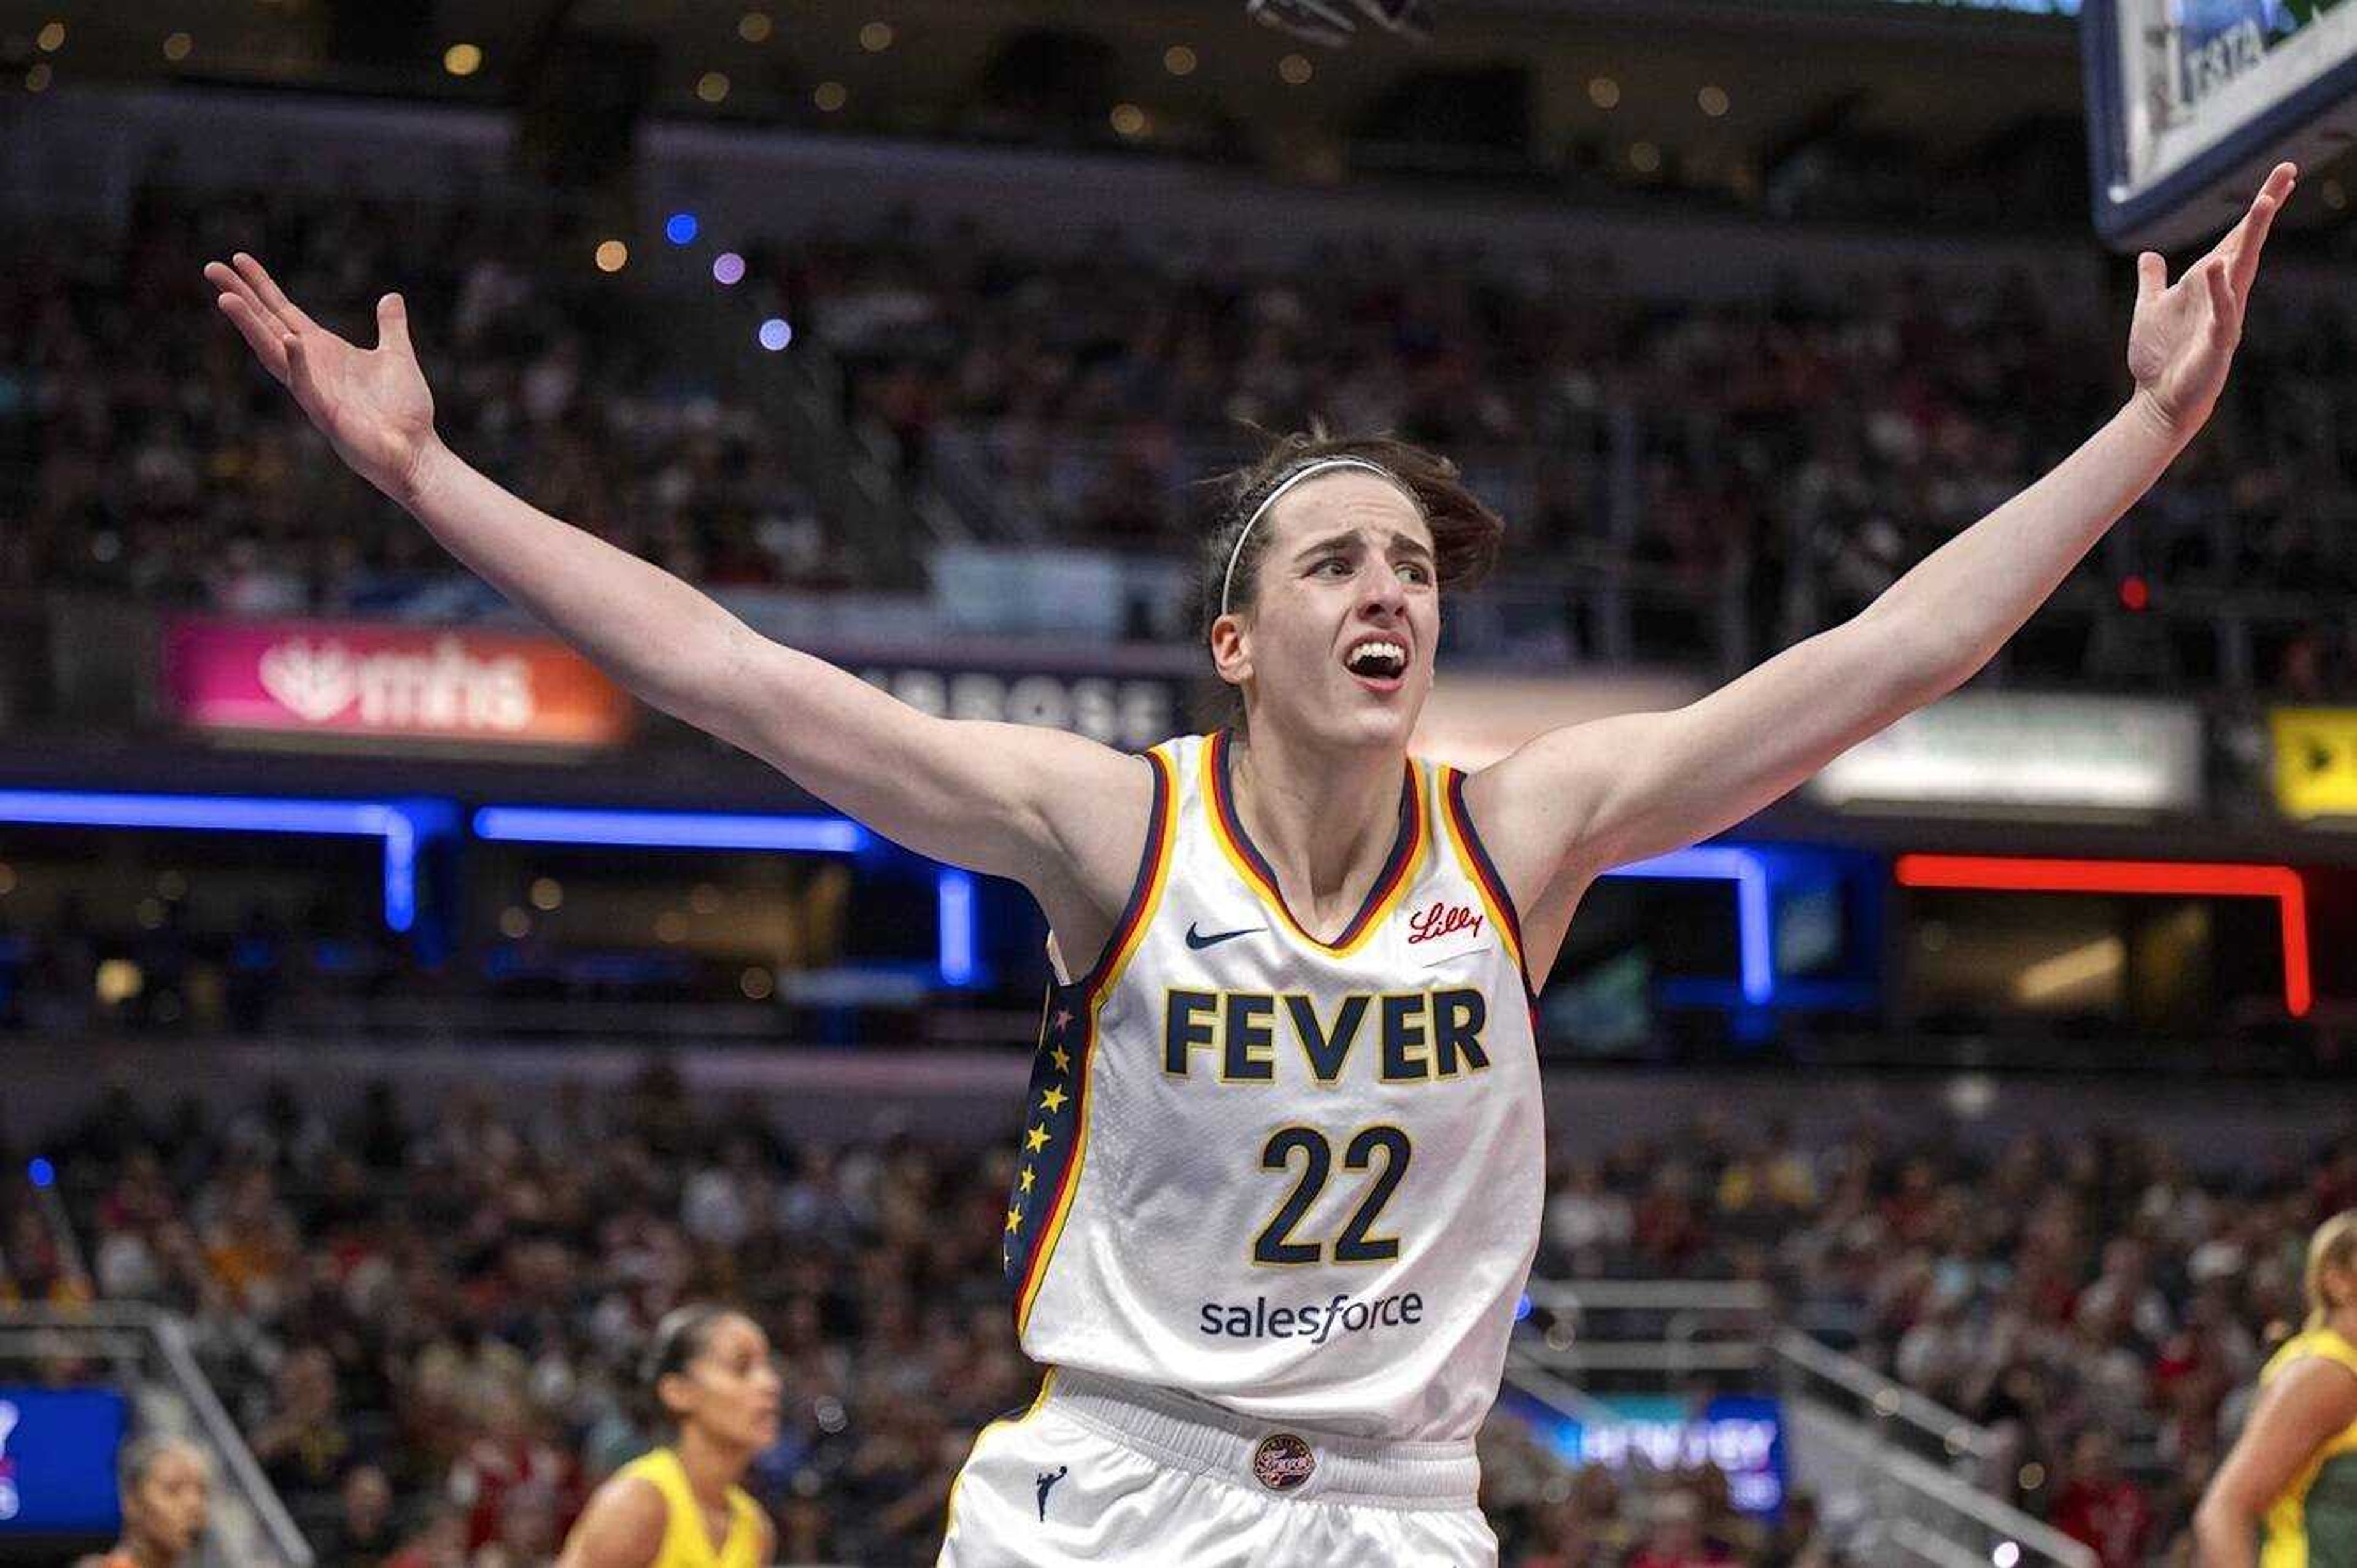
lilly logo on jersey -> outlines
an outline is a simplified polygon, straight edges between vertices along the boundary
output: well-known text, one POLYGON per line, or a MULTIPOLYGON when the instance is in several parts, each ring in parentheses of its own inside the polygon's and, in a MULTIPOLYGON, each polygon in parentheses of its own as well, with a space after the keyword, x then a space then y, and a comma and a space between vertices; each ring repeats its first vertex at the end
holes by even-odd
POLYGON ((1435 900, 1429 908, 1410 916, 1408 944, 1415 945, 1462 932, 1478 935, 1483 923, 1483 917, 1469 907, 1435 900))
POLYGON ((1487 1020, 1487 1001, 1480 989, 1460 987, 1439 991, 1389 993, 1352 993, 1340 998, 1330 1025, 1319 1018, 1318 1000, 1308 994, 1173 989, 1165 993, 1165 1073, 1187 1078, 1199 1050, 1211 1055, 1222 1083, 1271 1083, 1276 1079, 1280 1023, 1318 1085, 1337 1084, 1362 1033, 1375 1036, 1378 1081, 1388 1084, 1446 1080, 1490 1067, 1481 1037, 1487 1020))

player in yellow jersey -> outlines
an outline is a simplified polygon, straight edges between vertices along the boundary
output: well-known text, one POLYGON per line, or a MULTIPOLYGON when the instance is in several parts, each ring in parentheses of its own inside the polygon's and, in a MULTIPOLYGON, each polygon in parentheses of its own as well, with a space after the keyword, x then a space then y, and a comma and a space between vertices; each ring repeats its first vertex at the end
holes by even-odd
POLYGON ((2200 1563, 2207 1568, 2357 1568, 2357 1208, 2327 1219, 2311 1239, 2305 1276, 2309 1313, 2303 1330, 2280 1347, 2261 1372, 2261 1392, 2238 1441, 2213 1479, 2196 1516, 2200 1563))
POLYGON ((641 1374, 645 1387, 676 1433, 673 1442, 624 1466, 600 1487, 567 1540, 556 1568, 763 1568, 771 1561, 775 1529, 740 1483, 753 1458, 777 1439, 781 1387, 764 1331, 741 1313, 706 1305, 677 1308, 659 1324, 641 1374))

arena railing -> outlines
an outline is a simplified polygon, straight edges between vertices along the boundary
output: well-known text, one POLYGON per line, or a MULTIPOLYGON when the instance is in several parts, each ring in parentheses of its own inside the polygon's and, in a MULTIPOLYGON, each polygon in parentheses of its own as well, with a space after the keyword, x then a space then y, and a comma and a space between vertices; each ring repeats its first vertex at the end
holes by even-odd
POLYGON ((40 1372, 74 1361, 89 1361, 104 1369, 109 1382, 131 1396, 139 1428, 188 1438, 211 1453, 221 1488, 216 1492, 205 1556, 198 1568, 314 1568, 314 1555, 199 1367, 184 1321, 171 1314, 141 1303, 102 1302, 70 1307, 21 1305, 0 1308, 0 1367, 16 1363, 40 1372))
POLYGON ((1527 1286, 1533 1311, 1512 1348, 1508 1379, 1534 1397, 1582 1421, 1598 1418, 1592 1385, 1679 1391, 1726 1384, 1772 1385, 1783 1399, 1800 1437, 1826 1467, 1847 1467, 1872 1511, 1869 1525, 1878 1533, 1867 1561, 1915 1561, 1936 1568, 1983 1568, 1991 1562, 2095 1568, 2093 1554, 1983 1488, 1998 1483, 2018 1456, 2003 1434, 1973 1422, 1779 1320, 1776 1298, 1759 1283, 1689 1281, 1550 1281, 1534 1278, 1527 1286))
MULTIPOLYGON (((1824 1448, 1836 1448, 1857 1478, 1851 1499, 1861 1515, 1846 1545, 1865 1561, 1918 1565, 1921 1568, 1986 1568, 1993 1563, 2051 1564, 2053 1568, 2099 1568, 2093 1552, 1911 1455, 1888 1448, 1853 1422, 1828 1420, 1806 1399, 1792 1399, 1787 1408, 1798 1439, 1822 1457, 1824 1448)), ((1581 1423, 1620 1420, 1614 1409, 1546 1369, 1526 1347, 1511 1351, 1505 1379, 1512 1388, 1581 1423)))
POLYGON ((1641 1372, 1678 1381, 1720 1373, 1768 1375, 1847 1416, 1891 1425, 1899 1441, 1927 1457, 1987 1463, 2001 1457, 2007 1447, 1996 1434, 1781 1321, 1773 1294, 1757 1283, 1667 1280, 1549 1282, 1534 1279, 1529 1284, 1538 1355, 1549 1366, 1602 1373, 1641 1372))

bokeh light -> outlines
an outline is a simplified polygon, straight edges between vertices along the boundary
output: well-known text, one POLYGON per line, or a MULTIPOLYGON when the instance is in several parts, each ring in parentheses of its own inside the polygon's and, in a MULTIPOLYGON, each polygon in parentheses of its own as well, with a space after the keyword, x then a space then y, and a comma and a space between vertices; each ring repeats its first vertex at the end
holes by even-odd
POLYGON ((619 239, 608 239, 598 245, 595 252, 595 263, 600 271, 609 274, 619 273, 626 266, 629 257, 628 246, 619 239))
POLYGON ((1697 104, 1703 113, 1711 118, 1722 117, 1729 111, 1730 100, 1725 90, 1715 85, 1706 85, 1697 92, 1697 104))
POLYGON ((63 47, 67 37, 67 27, 63 21, 53 19, 45 24, 40 29, 36 38, 37 48, 43 52, 56 52, 63 47))
POLYGON ((164 56, 168 60, 176 63, 186 59, 193 50, 193 39, 191 35, 185 31, 177 31, 166 37, 162 48, 164 56))
POLYGON ((1311 61, 1304 55, 1294 53, 1283 57, 1278 65, 1278 74, 1286 84, 1297 86, 1308 83, 1314 76, 1314 68, 1311 61))
POLYGON ((1185 77, 1193 73, 1199 66, 1199 59, 1195 50, 1186 44, 1172 45, 1164 54, 1163 62, 1169 74, 1178 77, 1185 77))
POLYGON ((1123 102, 1113 107, 1109 117, 1112 126, 1116 133, 1126 138, 1135 138, 1144 134, 1147 127, 1147 118, 1143 110, 1134 103, 1123 102))
POLYGON ((746 272, 746 264, 742 256, 733 252, 724 252, 715 258, 712 266, 712 274, 716 281, 724 286, 732 286, 741 281, 746 272))
POLYGON ((825 113, 834 113, 843 108, 847 102, 848 92, 843 83, 832 81, 820 82, 813 92, 813 102, 818 109, 825 113))
POLYGON ((745 42, 757 44, 766 41, 773 32, 773 20, 766 12, 749 11, 742 17, 737 25, 738 35, 745 42))
POLYGON ((450 46, 444 54, 443 62, 446 71, 452 76, 463 78, 475 74, 482 66, 485 55, 479 46, 470 42, 459 42, 450 46))
POLYGON ((791 342, 792 331, 789 323, 779 317, 770 317, 761 324, 757 334, 758 341, 762 348, 772 352, 782 351, 791 342))
POLYGON ((1587 85, 1587 93, 1592 102, 1598 107, 1608 111, 1616 107, 1621 100, 1621 91, 1617 81, 1610 77, 1599 76, 1591 80, 1587 85))
POLYGON ((698 81, 695 90, 696 96, 706 104, 717 104, 726 99, 730 90, 729 78, 723 72, 714 70, 705 72, 698 81))
POLYGON ((675 246, 684 246, 693 242, 699 231, 699 223, 695 214, 688 211, 679 211, 672 214, 667 220, 664 231, 667 239, 675 246))
POLYGON ((861 48, 870 53, 879 53, 890 49, 895 40, 895 31, 888 23, 877 19, 863 26, 858 36, 861 48))

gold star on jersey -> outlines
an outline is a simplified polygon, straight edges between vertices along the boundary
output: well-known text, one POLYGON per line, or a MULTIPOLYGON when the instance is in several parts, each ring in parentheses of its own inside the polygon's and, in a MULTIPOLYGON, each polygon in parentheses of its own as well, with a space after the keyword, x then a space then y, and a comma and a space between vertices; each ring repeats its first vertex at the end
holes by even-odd
POLYGON ((1002 1264, 1011 1280, 1018 1280, 1035 1251, 1041 1225, 1037 1222, 1039 1210, 1049 1209, 1065 1188, 1078 1148, 1077 1123, 1079 1110, 1071 1047, 1084 1031, 1081 1014, 1075 1011, 1067 987, 1055 987, 1049 993, 1027 1100, 1029 1113, 1021 1140, 1022 1165, 1006 1217, 1002 1264))

